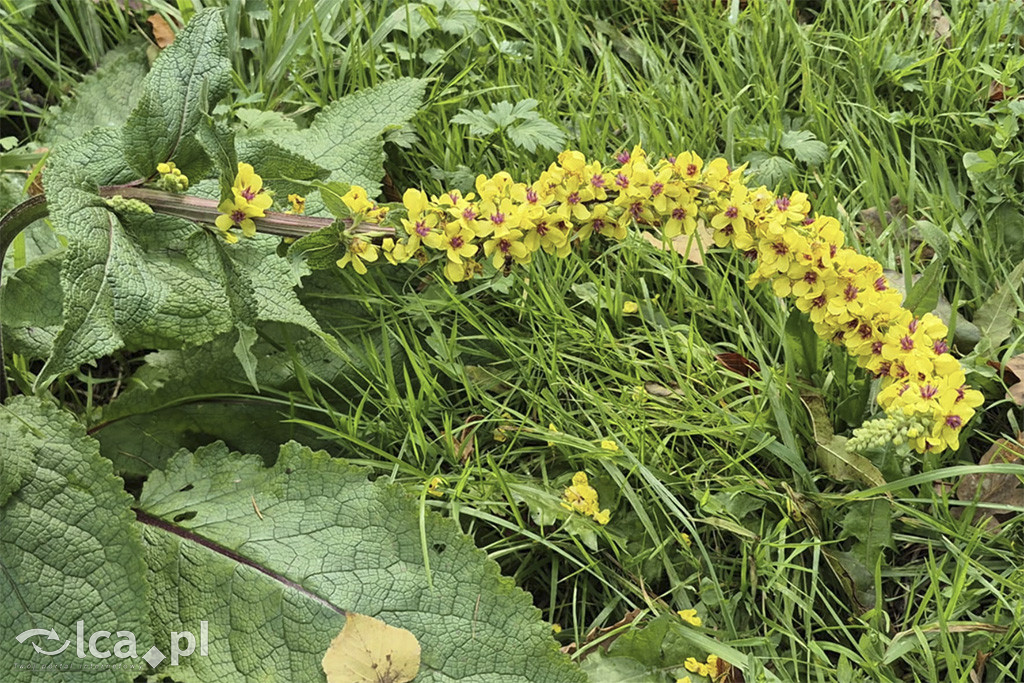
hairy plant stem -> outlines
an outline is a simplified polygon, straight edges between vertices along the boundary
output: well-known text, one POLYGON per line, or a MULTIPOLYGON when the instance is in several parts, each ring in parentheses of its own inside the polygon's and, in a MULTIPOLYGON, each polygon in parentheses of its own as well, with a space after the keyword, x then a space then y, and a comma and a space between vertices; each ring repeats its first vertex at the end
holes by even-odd
MULTIPOLYGON (((184 218, 194 222, 212 225, 220 213, 217 208, 219 202, 214 200, 138 187, 139 181, 123 185, 101 186, 98 194, 106 199, 117 196, 141 201, 151 207, 154 212, 184 218)), ((16 206, 0 219, 0 275, 7 250, 19 233, 34 221, 44 218, 49 214, 46 195, 37 195, 16 206)), ((265 216, 253 220, 259 232, 292 238, 300 238, 333 224, 336 219, 268 212, 265 216)), ((354 226, 351 219, 339 219, 349 227, 349 233, 381 236, 394 235, 394 228, 364 222, 354 226)), ((7 380, 3 349, 2 328, 0 328, 0 404, 8 397, 7 380)))

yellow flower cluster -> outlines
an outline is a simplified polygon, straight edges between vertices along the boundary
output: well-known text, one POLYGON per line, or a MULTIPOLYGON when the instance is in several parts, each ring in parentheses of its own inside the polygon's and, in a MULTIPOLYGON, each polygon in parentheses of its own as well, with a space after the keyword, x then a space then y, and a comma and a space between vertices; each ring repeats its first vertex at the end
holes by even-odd
POLYGON ((563 491, 563 498, 562 507, 591 517, 601 525, 607 524, 610 519, 610 513, 608 509, 601 510, 598 501, 598 492, 590 486, 586 472, 577 472, 572 479, 572 484, 563 491))
MULTIPOLYGON (((925 427, 906 436, 917 452, 958 448, 960 432, 982 401, 981 393, 968 388, 960 364, 948 353, 946 325, 930 313, 918 318, 901 306, 902 295, 888 285, 879 263, 844 245, 844 236, 836 218, 814 214, 806 193, 777 196, 765 187, 748 188, 741 172, 720 158, 706 162, 691 151, 652 163, 640 146, 617 156, 618 166, 606 168, 577 151, 565 151, 531 184, 515 182, 508 173, 477 177, 473 194, 454 190, 434 197, 412 188, 402 196, 406 213, 398 235, 384 239, 379 246, 365 235, 352 235, 346 253, 336 264, 364 274, 382 251, 391 264, 429 260, 431 252, 443 254, 445 276, 455 283, 482 274, 481 255, 500 270, 527 264, 539 250, 562 258, 593 236, 622 241, 635 224, 659 230, 665 240, 694 233, 700 220, 711 226, 715 245, 736 248, 758 264, 748 284, 770 283, 777 296, 790 298, 810 319, 820 337, 845 347, 861 366, 883 380, 877 403, 888 413, 922 420, 925 427)), ((251 217, 262 216, 273 200, 262 191, 262 181, 247 164, 240 164, 231 199, 221 203, 217 225, 231 242, 238 239, 228 231, 238 226, 247 237, 256 231, 251 217)), ((389 210, 372 202, 363 188, 354 187, 342 198, 357 222, 382 222, 389 210)))
MULTIPOLYGON (((476 193, 449 192, 433 198, 414 188, 403 195, 405 238, 385 240, 383 248, 390 263, 427 258, 426 249, 444 253, 446 277, 455 282, 469 279, 483 271, 475 258, 481 250, 498 270, 528 263, 538 250, 562 257, 595 234, 614 240, 624 239, 630 226, 637 224, 659 229, 665 240, 694 233, 700 219, 711 225, 715 245, 736 248, 758 263, 749 285, 768 282, 779 297, 790 297, 801 311, 807 313, 820 337, 845 347, 859 364, 884 380, 878 400, 882 409, 925 418, 929 426, 910 440, 918 452, 958 447, 959 432, 982 402, 981 394, 966 387, 964 373, 946 345, 947 327, 931 313, 918 318, 901 306, 902 295, 888 285, 879 263, 844 246, 844 236, 836 218, 813 214, 806 193, 777 196, 765 187, 750 189, 743 180, 742 169, 732 169, 723 158, 706 162, 690 151, 652 164, 640 146, 618 156, 619 167, 606 168, 577 151, 566 151, 532 184, 515 182, 506 172, 476 178, 476 193)), ((353 241, 353 252, 366 248, 353 241)))

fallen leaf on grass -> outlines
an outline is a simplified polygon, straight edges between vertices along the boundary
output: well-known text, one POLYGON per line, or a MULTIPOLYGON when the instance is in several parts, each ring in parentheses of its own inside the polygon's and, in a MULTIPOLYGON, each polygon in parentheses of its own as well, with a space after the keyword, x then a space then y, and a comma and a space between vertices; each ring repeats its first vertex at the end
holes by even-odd
POLYGON ((345 627, 332 641, 322 660, 322 667, 329 683, 406 683, 415 679, 420 667, 420 646, 415 636, 407 630, 391 626, 377 619, 356 613, 347 613, 345 627))
POLYGON ((456 439, 453 439, 453 451, 462 464, 465 464, 472 455, 475 449, 475 445, 474 437, 476 429, 475 423, 479 422, 485 419, 483 415, 475 414, 469 416, 461 428, 459 435, 456 439))
POLYGON ((737 353, 726 352, 715 355, 715 359, 723 366, 729 370, 745 377, 759 373, 760 369, 758 364, 737 353))
POLYGON ((661 398, 678 397, 686 393, 674 384, 668 386, 655 382, 647 382, 643 385, 646 392, 652 396, 661 398))
POLYGON ((1006 86, 1000 82, 993 80, 990 84, 987 96, 988 103, 993 103, 1001 101, 1005 99, 1005 92, 1006 86))
POLYGON ((152 14, 147 18, 147 22, 151 25, 154 41, 159 48, 165 48, 174 42, 175 36, 175 32, 164 18, 158 14, 152 14))
MULTIPOLYGON (((1005 505, 1024 507, 1024 488, 1018 475, 1001 473, 997 474, 977 474, 964 476, 957 488, 957 498, 962 501, 977 501, 977 507, 980 511, 993 505, 1005 505)), ((979 461, 979 465, 996 464, 1024 464, 1024 447, 1020 442, 1024 437, 1022 432, 1015 441, 999 438, 979 461)), ((989 531, 996 534, 1000 529, 1000 518, 1016 513, 989 511, 980 515, 979 519, 984 520, 989 531)))
POLYGON ((952 41, 951 34, 951 23, 949 18, 941 4, 940 0, 932 0, 927 17, 926 22, 932 38, 943 43, 947 47, 951 45, 952 41))
POLYGON ((661 237, 645 230, 641 236, 649 243, 657 248, 668 249, 673 249, 692 263, 699 265, 704 264, 703 252, 713 244, 713 238, 711 232, 702 221, 698 224, 696 232, 692 235, 680 235, 665 243, 661 237))
POLYGON ((1007 391, 1007 397, 1018 405, 1024 405, 1024 353, 1012 358, 1006 362, 1005 367, 1006 372, 1017 378, 1018 381, 1010 386, 1007 391))
POLYGON ((802 393, 800 398, 809 413, 816 443, 815 458, 818 465, 832 478, 839 481, 855 481, 872 486, 881 486, 886 483, 884 477, 878 468, 868 459, 846 448, 847 438, 835 436, 823 397, 813 393, 802 393))

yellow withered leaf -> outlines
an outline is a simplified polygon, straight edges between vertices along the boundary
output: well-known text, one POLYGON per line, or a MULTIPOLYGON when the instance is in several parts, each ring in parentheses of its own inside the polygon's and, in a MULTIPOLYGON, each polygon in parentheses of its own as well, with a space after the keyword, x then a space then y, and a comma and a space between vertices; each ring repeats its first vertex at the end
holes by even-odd
POLYGON ((407 630, 387 625, 382 621, 361 614, 347 613, 345 627, 332 641, 322 660, 322 667, 329 683, 406 683, 414 679, 420 669, 420 646, 415 636, 407 630))

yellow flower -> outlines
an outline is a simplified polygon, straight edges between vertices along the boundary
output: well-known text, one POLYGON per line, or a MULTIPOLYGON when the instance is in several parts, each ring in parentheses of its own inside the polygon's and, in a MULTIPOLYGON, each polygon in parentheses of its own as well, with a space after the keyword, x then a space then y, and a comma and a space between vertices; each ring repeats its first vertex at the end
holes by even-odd
POLYGON ((554 634, 558 634, 562 631, 562 627, 558 624, 556 623, 551 625, 551 629, 554 634))
POLYGON ((492 261, 494 268, 499 270, 514 263, 522 265, 528 264, 531 260, 531 254, 522 240, 523 232, 517 229, 504 231, 500 236, 496 233, 494 237, 484 243, 484 251, 486 256, 493 256, 492 261))
POLYGON ((366 190, 359 186, 352 186, 348 192, 342 196, 342 200, 353 214, 366 214, 376 207, 368 198, 366 190))
POLYGON ((176 166, 174 162, 166 162, 157 164, 157 170, 161 176, 157 182, 157 186, 165 190, 172 192, 183 192, 189 187, 189 180, 176 166))
POLYGON ((677 679, 675 683, 691 683, 691 679, 689 676, 685 676, 685 677, 677 679))
POLYGON ((697 611, 694 609, 688 609, 686 610, 681 610, 677 612, 681 619, 696 627, 700 627, 702 624, 702 619, 697 615, 697 611))
POLYGON ((451 223, 445 226, 443 234, 435 233, 429 233, 423 239, 423 243, 434 249, 445 251, 450 262, 457 265, 461 263, 463 258, 470 258, 476 254, 479 247, 471 242, 476 236, 473 230, 458 223, 451 223))
POLYGON ((302 215, 304 212, 305 202, 305 198, 297 194, 288 194, 288 201, 291 203, 292 207, 287 213, 295 215, 302 215))
POLYGON ((364 238, 356 236, 352 238, 348 248, 348 252, 340 259, 337 262, 338 267, 343 269, 350 263, 358 274, 367 274, 367 268, 364 262, 373 262, 377 260, 379 255, 377 246, 373 244, 364 238))
POLYGON ((687 670, 702 676, 706 676, 708 672, 707 666, 702 662, 693 657, 690 657, 685 660, 684 665, 687 670))
POLYGON ((232 243, 238 240, 237 236, 230 232, 232 227, 239 227, 245 237, 254 237, 256 233, 256 228, 252 217, 264 217, 264 211, 244 201, 233 201, 229 199, 221 202, 218 207, 219 214, 215 220, 216 227, 222 231, 226 240, 232 243))
POLYGON ((578 512, 591 517, 601 525, 607 524, 611 518, 609 509, 600 510, 597 491, 590 486, 586 473, 578 472, 573 476, 572 483, 563 493, 563 499, 562 506, 569 510, 578 512))
POLYGON ((232 187, 232 191, 236 203, 243 202, 260 210, 259 216, 265 215, 261 213, 271 207, 273 201, 269 194, 264 191, 262 179, 249 164, 239 162, 237 166, 238 171, 232 187))
POLYGON ((440 488, 447 486, 448 482, 443 478, 439 476, 435 476, 429 480, 427 488, 427 493, 432 496, 440 498, 444 496, 444 491, 440 488))
POLYGON ((604 450, 615 452, 619 452, 620 448, 616 442, 612 440, 601 440, 600 447, 604 450))
POLYGON ((623 304, 622 313, 626 315, 630 315, 635 314, 639 311, 639 306, 637 302, 633 301, 625 301, 623 304))

